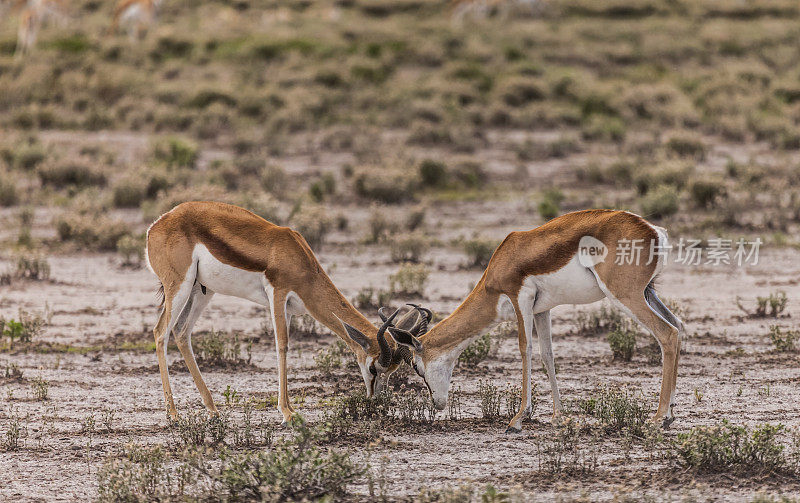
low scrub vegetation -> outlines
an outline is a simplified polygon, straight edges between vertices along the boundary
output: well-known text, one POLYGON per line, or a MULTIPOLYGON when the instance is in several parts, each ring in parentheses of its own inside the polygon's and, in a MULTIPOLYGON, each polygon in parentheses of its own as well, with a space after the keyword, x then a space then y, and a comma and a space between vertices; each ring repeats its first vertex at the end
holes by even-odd
POLYGON ((498 245, 495 241, 476 238, 463 242, 463 249, 468 258, 467 267, 477 269, 485 269, 488 265, 490 259, 495 250, 498 245))
POLYGON ((603 387, 595 390, 588 399, 580 400, 579 407, 582 412, 597 419, 599 428, 606 434, 614 434, 642 438, 651 433, 654 426, 648 422, 650 413, 646 398, 638 394, 631 393, 626 389, 611 387, 603 387))
POLYGON ((776 351, 781 352, 794 352, 797 348, 797 342, 800 337, 800 332, 791 329, 787 330, 782 329, 779 325, 770 325, 770 339, 776 351))
POLYGON ((626 321, 616 325, 607 336, 607 340, 611 349, 614 359, 628 362, 632 360, 636 347, 637 331, 631 323, 626 321))
POLYGON ((783 291, 773 292, 766 296, 757 296, 755 309, 750 309, 744 306, 741 300, 737 296, 737 306, 750 317, 757 318, 777 318, 781 316, 786 308, 788 301, 788 295, 783 291))
POLYGON ((340 498, 346 495, 349 484, 362 478, 368 467, 357 465, 346 452, 320 447, 325 434, 299 419, 293 426, 294 431, 288 439, 278 441, 269 449, 239 453, 227 449, 209 450, 193 448, 174 455, 160 446, 139 446, 131 443, 117 455, 107 460, 98 473, 98 501, 186 500, 235 499, 249 501, 285 501, 314 500, 326 497, 340 498))
POLYGON ((396 273, 390 275, 389 280, 390 290, 394 295, 407 296, 423 296, 425 287, 429 274, 429 269, 424 264, 405 264, 400 267, 396 273))
POLYGON ((242 341, 240 334, 235 332, 226 334, 219 331, 206 332, 193 337, 193 345, 198 363, 208 367, 219 367, 238 366, 244 364, 249 365, 252 358, 252 340, 242 341))
POLYGON ((787 432, 783 425, 760 425, 752 428, 731 423, 727 419, 713 426, 699 426, 686 433, 680 433, 675 444, 675 450, 681 464, 699 471, 718 473, 743 473, 784 472, 793 473, 798 469, 789 461, 787 446, 780 441, 780 437, 787 432))
POLYGON ((22 343, 30 343, 41 334, 44 328, 48 324, 49 314, 46 310, 44 314, 26 311, 19 309, 17 319, 0 317, 0 335, 4 338, 8 338, 8 348, 13 347, 15 341, 22 343))

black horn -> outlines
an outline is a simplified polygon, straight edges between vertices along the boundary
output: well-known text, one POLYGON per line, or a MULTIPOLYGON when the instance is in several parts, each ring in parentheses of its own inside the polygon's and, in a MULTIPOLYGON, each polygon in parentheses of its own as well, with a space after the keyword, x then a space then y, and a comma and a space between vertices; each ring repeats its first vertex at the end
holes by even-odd
POLYGON ((388 311, 390 309, 384 306, 378 309, 378 314, 381 320, 384 324, 387 320, 389 315, 386 314, 388 311))
POLYGON ((428 309, 415 304, 409 303, 407 305, 411 306, 415 309, 420 313, 420 318, 417 323, 410 331, 414 336, 418 336, 427 332, 429 323, 433 317, 433 313, 428 309))
POLYGON ((384 320, 383 324, 377 332, 377 339, 380 349, 380 354, 377 362, 384 368, 388 368, 391 364, 393 357, 393 352, 385 338, 385 331, 393 322, 400 310, 399 307, 393 314, 384 320))

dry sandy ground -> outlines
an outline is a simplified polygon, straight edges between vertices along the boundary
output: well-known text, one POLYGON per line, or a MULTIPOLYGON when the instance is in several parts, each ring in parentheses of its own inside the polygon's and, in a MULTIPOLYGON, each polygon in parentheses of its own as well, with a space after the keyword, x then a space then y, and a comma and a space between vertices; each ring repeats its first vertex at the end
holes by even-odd
MULTIPOLYGON (((18 364, 28 380, 39 376, 50 381, 49 400, 34 401, 29 382, 0 380, 0 424, 5 424, 12 409, 27 417, 28 435, 22 450, 0 455, 0 500, 58 501, 91 499, 96 493, 97 472, 104 458, 126 442, 155 443, 168 439, 155 355, 148 351, 42 353, 0 353, 0 368, 11 362, 18 364), (99 419, 103 410, 115 410, 112 433, 81 434, 81 423, 93 412, 99 419)), ((734 501, 748 500, 758 493, 798 494, 798 482, 692 477, 636 445, 628 446, 622 441, 604 437, 591 445, 601 465, 589 478, 539 475, 536 440, 551 436, 549 391, 543 373, 536 373, 536 409, 533 420, 520 435, 505 435, 502 419, 494 423, 465 419, 462 424, 446 421, 403 431, 388 431, 371 456, 375 466, 383 464, 391 496, 415 494, 422 488, 490 483, 503 488, 517 487, 530 500, 551 501, 554 497, 599 499, 648 494, 656 499, 734 501)), ((747 301, 779 289, 789 294, 788 316, 777 323, 790 328, 798 314, 800 254, 796 249, 763 250, 759 265, 746 268, 669 266, 660 283, 661 294, 682 303, 690 312, 686 320, 689 334, 683 348, 677 399, 677 419, 667 436, 725 418, 742 423, 780 422, 800 427, 799 357, 773 353, 767 329, 776 320, 744 318, 734 302, 738 295, 747 301)), ((31 311, 49 309, 53 317, 40 340, 80 346, 109 345, 126 337, 142 341, 155 320, 155 279, 147 269, 122 269, 107 255, 53 257, 51 282, 17 282, 0 290, 0 315, 15 316, 19 307, 31 311)), ((554 348, 563 397, 571 399, 588 396, 598 385, 614 383, 642 390, 655 408, 660 367, 637 355, 631 363, 613 361, 605 338, 574 335, 576 307, 562 306, 554 312, 554 348)), ((308 394, 301 411, 313 420, 322 412, 317 400, 333 396, 337 387, 357 389, 360 378, 341 369, 333 379, 322 379, 314 366, 313 355, 332 339, 290 341, 290 391, 308 394)), ((329 246, 319 255, 337 285, 351 298, 365 285, 378 286, 397 267, 363 249, 354 254, 340 246, 329 246)), ((254 347, 254 368, 203 373, 218 404, 228 384, 243 394, 276 395, 275 357, 272 342, 264 338, 254 347)), ((481 274, 461 269, 461 252, 440 250, 430 255, 432 273, 426 292, 427 303, 438 312, 450 312, 481 274)), ((465 392, 466 416, 480 417, 476 388, 479 379, 489 379, 499 386, 520 381, 520 362, 514 337, 504 340, 496 356, 472 369, 456 368, 454 382, 465 392)), ((198 323, 198 330, 218 329, 243 331, 247 335, 261 334, 265 311, 242 300, 217 296, 198 323)), ((200 398, 188 373, 173 370, 171 374, 179 410, 201 409, 200 398)), ((281 415, 274 409, 255 413, 277 423, 281 415)), ((180 359, 174 349, 170 360, 180 359)))

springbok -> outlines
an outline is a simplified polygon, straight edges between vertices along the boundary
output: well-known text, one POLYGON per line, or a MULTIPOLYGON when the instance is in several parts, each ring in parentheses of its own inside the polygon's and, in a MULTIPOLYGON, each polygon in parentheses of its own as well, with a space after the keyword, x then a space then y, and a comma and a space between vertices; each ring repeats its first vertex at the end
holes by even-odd
MULTIPOLYGON (((291 316, 308 313, 344 340, 356 356, 369 398, 381 390, 380 374, 393 372, 402 361, 403 352, 393 351, 383 334, 388 326, 392 326, 399 310, 388 316, 381 312, 383 324, 379 330, 353 307, 330 280, 304 238, 292 229, 275 225, 242 208, 218 202, 188 202, 179 205, 156 220, 147 231, 146 252, 147 264, 160 281, 161 313, 154 330, 157 357, 168 415, 174 420, 177 414, 169 381, 166 353, 169 334, 174 333, 178 347, 208 410, 213 415, 219 414, 198 367, 191 346, 191 335, 194 324, 215 293, 240 297, 270 308, 276 342, 279 382, 278 407, 287 423, 295 414, 288 397, 286 357, 291 316)), ((397 321, 397 327, 418 335, 430 319, 425 309, 416 307, 397 321)))
POLYGON ((388 329, 397 343, 408 349, 405 359, 426 382, 436 407, 441 411, 446 405, 453 368, 460 353, 490 325, 515 316, 518 324, 518 343, 523 362, 522 399, 519 411, 511 420, 507 432, 520 431, 522 420, 531 411, 531 381, 532 329, 536 328, 541 355, 551 387, 555 421, 563 411, 555 374, 551 338, 550 310, 558 305, 591 303, 607 297, 612 304, 641 324, 656 338, 662 350, 663 364, 659 405, 653 421, 663 420, 664 427, 672 423, 678 360, 684 325, 659 299, 654 288, 654 280, 664 267, 668 243, 666 231, 629 212, 608 210, 585 210, 560 216, 533 230, 510 233, 495 251, 481 279, 469 295, 453 313, 419 338, 397 326, 388 329))
POLYGON ((460 21, 468 15, 478 19, 486 18, 493 10, 497 10, 498 14, 501 19, 507 19, 513 8, 528 11, 532 14, 539 12, 543 9, 545 0, 451 0, 450 4, 453 14, 453 18, 460 21))
POLYGON ((20 57, 32 50, 36 43, 39 31, 43 24, 51 19, 62 20, 66 17, 67 0, 24 0, 20 1, 12 2, 12 6, 18 9, 21 9, 20 14, 17 43, 15 51, 15 56, 20 57))
POLYGON ((121 23, 126 25, 129 37, 132 41, 136 39, 141 39, 149 26, 155 23, 160 5, 162 0, 120 0, 115 9, 111 26, 109 28, 108 33, 115 33, 121 23))

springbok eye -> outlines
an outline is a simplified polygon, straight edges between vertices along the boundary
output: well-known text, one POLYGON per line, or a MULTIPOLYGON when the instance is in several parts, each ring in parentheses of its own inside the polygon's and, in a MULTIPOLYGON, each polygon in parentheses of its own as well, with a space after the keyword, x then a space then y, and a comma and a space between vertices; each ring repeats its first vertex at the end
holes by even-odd
POLYGON ((374 376, 377 376, 377 371, 374 365, 374 363, 372 364, 370 364, 369 369, 370 373, 374 376))

